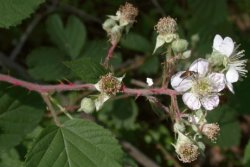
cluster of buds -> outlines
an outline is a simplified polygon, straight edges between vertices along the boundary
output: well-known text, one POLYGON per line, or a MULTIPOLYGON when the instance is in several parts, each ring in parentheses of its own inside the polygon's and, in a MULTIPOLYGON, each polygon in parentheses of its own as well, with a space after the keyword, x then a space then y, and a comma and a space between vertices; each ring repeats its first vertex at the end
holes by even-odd
POLYGON ((100 77, 100 80, 94 85, 97 91, 101 92, 100 93, 98 96, 93 99, 91 98, 83 98, 83 100, 81 102, 81 106, 79 110, 79 111, 83 111, 87 113, 90 113, 94 111, 94 110, 99 111, 102 107, 105 102, 109 99, 114 96, 121 91, 122 87, 122 81, 125 76, 119 77, 114 77, 112 73, 109 73, 105 75, 100 77))
POLYGON ((191 53, 191 50, 187 50, 188 48, 188 42, 184 39, 180 39, 178 34, 177 31, 177 24, 175 20, 175 19, 172 18, 168 16, 169 17, 165 17, 161 18, 155 26, 155 29, 158 34, 157 38, 156 39, 156 45, 154 51, 154 53, 157 49, 165 44, 171 44, 171 47, 174 53, 179 56, 177 58, 181 59, 185 59, 190 57, 191 53))
POLYGON ((131 4, 129 3, 125 3, 125 5, 121 6, 118 11, 117 11, 115 16, 111 15, 109 17, 103 24, 103 28, 107 33, 110 39, 110 41, 113 45, 117 44, 120 40, 123 32, 128 32, 129 30, 136 21, 136 18, 138 14, 138 9, 131 4))
MULTIPOLYGON (((216 123, 208 123, 206 119, 207 111, 213 110, 219 105, 221 92, 227 87, 230 91, 234 93, 232 82, 233 83, 237 82, 241 77, 245 77, 247 72, 246 67, 246 60, 241 60, 244 55, 244 51, 238 51, 239 46, 234 47, 235 44, 231 38, 227 37, 223 39, 220 35, 215 35, 213 43, 213 49, 212 53, 208 55, 206 59, 199 58, 193 62, 187 70, 178 72, 171 77, 171 85, 175 91, 182 95, 183 103, 194 112, 185 115, 183 118, 181 113, 176 119, 176 123, 174 125, 174 131, 177 135, 177 140, 174 146, 179 159, 186 164, 196 160, 201 153, 205 150, 205 146, 202 140, 204 136, 211 141, 215 142, 220 131, 220 126, 216 123)), ((154 27, 157 33, 156 43, 154 52, 163 45, 168 45, 168 50, 174 58, 173 60, 186 59, 191 56, 191 50, 188 50, 189 43, 184 39, 180 38, 177 32, 177 25, 176 20, 168 16, 160 19, 154 27)), ((135 19, 138 14, 138 10, 133 5, 126 3, 125 5, 120 7, 115 16, 110 16, 103 24, 103 28, 107 33, 113 46, 115 45, 120 41, 123 31, 127 32, 136 21, 135 19)), ((94 109, 99 110, 108 99, 114 96, 122 90, 122 81, 123 77, 118 78, 114 77, 112 73, 102 76, 97 84, 95 84, 95 88, 101 93, 93 100, 88 98, 82 100, 82 107, 79 109, 89 113, 94 111, 94 109)), ((147 78, 148 86, 152 86, 153 82, 151 78, 147 78)))
POLYGON ((218 124, 216 123, 207 123, 206 118, 206 113, 205 113, 201 110, 196 110, 198 111, 193 114, 188 116, 187 121, 183 118, 179 119, 174 125, 174 132, 178 135, 176 144, 174 144, 175 150, 180 160, 185 163, 189 163, 196 160, 197 159, 199 154, 203 154, 203 153, 205 149, 205 145, 202 140, 204 136, 211 141, 214 142, 216 141, 219 134, 220 129, 218 124))

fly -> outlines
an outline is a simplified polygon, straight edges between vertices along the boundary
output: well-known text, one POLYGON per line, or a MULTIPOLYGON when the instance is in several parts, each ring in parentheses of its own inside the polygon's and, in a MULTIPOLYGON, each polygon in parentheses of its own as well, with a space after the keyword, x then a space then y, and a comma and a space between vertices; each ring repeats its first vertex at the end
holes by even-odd
POLYGON ((180 75, 180 78, 186 79, 187 78, 193 76, 197 74, 197 72, 193 71, 186 71, 180 75))

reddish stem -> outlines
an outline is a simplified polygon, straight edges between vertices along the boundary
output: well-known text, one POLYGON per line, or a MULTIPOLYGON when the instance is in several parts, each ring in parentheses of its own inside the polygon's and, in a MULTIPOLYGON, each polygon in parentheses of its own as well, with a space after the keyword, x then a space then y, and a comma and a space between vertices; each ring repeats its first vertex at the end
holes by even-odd
POLYGON ((117 45, 117 43, 112 43, 112 46, 109 48, 108 53, 103 64, 105 68, 106 67, 107 69, 110 60, 113 56, 113 53, 117 45))
POLYGON ((65 84, 49 85, 42 85, 29 82, 20 80, 10 76, 6 75, 0 74, 0 81, 6 82, 11 84, 15 86, 18 86, 23 87, 29 90, 39 92, 37 93, 42 93, 58 91, 67 91, 74 90, 91 89, 95 89, 93 84, 75 84, 69 83, 71 84, 65 84))
POLYGON ((175 110, 176 117, 175 117, 177 120, 181 118, 181 114, 180 110, 178 106, 177 97, 176 95, 171 95, 171 101, 174 112, 175 110))
POLYGON ((171 96, 179 94, 175 91, 171 89, 163 88, 155 88, 139 89, 123 88, 123 93, 131 95, 138 95, 136 96, 145 95, 143 96, 150 95, 169 95, 171 96))
MULTIPOLYGON (((0 81, 9 83, 15 86, 19 86, 25 88, 29 90, 38 92, 39 93, 47 93, 57 91, 63 91, 80 90, 84 89, 95 90, 95 88, 93 84, 67 84, 47 85, 42 85, 29 82, 17 79, 13 77, 6 75, 0 74, 0 81)), ((122 93, 130 95, 142 96, 151 95, 164 95, 175 96, 179 94, 175 91, 171 89, 163 88, 155 88, 139 89, 135 89, 127 88, 124 86, 122 90, 122 93)))

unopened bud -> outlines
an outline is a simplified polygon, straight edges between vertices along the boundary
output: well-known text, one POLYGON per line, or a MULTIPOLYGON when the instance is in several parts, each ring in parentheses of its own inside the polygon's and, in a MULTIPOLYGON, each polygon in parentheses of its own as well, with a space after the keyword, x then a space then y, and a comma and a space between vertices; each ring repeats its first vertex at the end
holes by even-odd
POLYGON ((217 137, 219 133, 220 129, 219 125, 216 123, 211 123, 209 124, 205 124, 200 127, 202 134, 203 134, 209 139, 213 141, 217 140, 217 137))
POLYGON ((79 110, 77 111, 84 111, 86 113, 91 113, 95 111, 95 106, 94 101, 90 98, 85 98, 87 97, 83 98, 81 102, 81 106, 79 110))
POLYGON ((172 18, 168 16, 169 17, 164 17, 159 20, 157 24, 156 26, 155 24, 155 28, 157 32, 158 33, 162 35, 175 33, 177 29, 177 25, 176 21, 172 18))
POLYGON ((109 33, 114 26, 116 25, 116 21, 112 19, 107 19, 102 25, 103 29, 107 32, 109 33))
POLYGON ((188 42, 184 39, 178 39, 172 42, 172 48, 175 53, 181 53, 187 50, 188 44, 188 42))
POLYGON ((202 142, 197 142, 197 144, 200 150, 205 151, 205 144, 202 142))
POLYGON ((178 133, 179 132, 184 132, 185 131, 185 127, 184 123, 180 122, 176 122, 174 125, 174 132, 178 133))
POLYGON ((190 57, 191 55, 191 50, 188 50, 184 52, 183 53, 181 57, 182 59, 186 59, 190 57))

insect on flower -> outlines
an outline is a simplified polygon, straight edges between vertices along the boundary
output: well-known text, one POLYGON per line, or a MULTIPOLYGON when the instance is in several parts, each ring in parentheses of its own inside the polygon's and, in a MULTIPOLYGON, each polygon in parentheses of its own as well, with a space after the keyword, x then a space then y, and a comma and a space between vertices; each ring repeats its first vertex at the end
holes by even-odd
POLYGON ((194 76, 195 75, 199 73, 194 71, 187 71, 189 70, 186 71, 180 75, 180 78, 184 78, 183 79, 194 76))
POLYGON ((179 78, 182 78, 182 80, 179 84, 179 85, 186 79, 190 78, 194 80, 195 80, 196 76, 197 78, 198 72, 194 71, 191 71, 187 70, 179 76, 181 77, 179 78))

